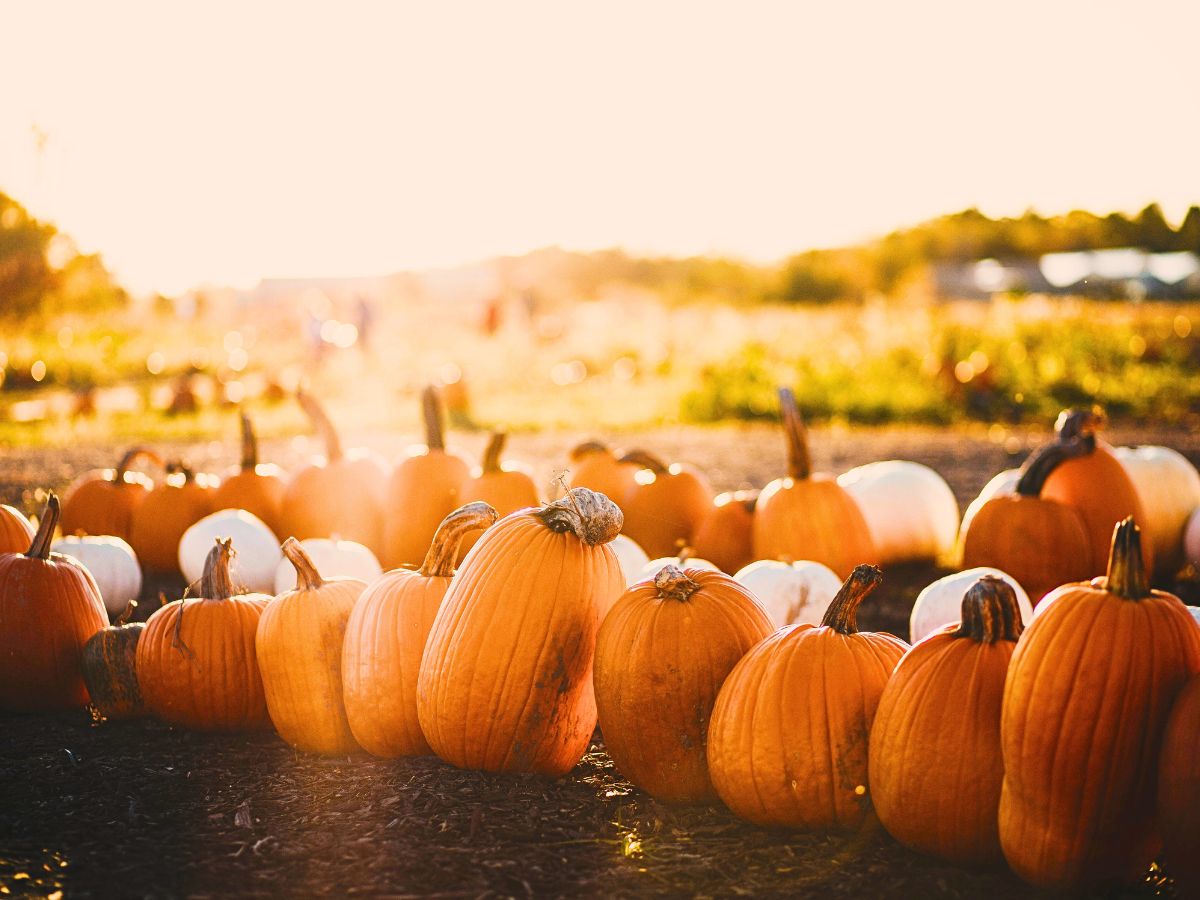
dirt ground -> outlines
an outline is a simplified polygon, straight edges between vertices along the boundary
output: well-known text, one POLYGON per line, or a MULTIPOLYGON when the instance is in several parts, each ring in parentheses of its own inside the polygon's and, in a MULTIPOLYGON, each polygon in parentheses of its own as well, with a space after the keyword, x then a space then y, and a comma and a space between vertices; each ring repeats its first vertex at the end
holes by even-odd
MULTIPOLYGON (((88 897, 361 896, 381 897, 668 896, 1030 897, 1036 894, 1006 872, 969 872, 909 853, 876 827, 855 835, 831 836, 769 831, 745 825, 720 808, 668 808, 639 792, 614 771, 599 739, 572 773, 559 781, 459 771, 433 759, 386 761, 366 757, 327 759, 297 753, 271 734, 220 736, 177 730, 153 721, 96 724, 82 712, 50 717, 0 716, 0 895, 88 897)), ((964 505, 995 472, 1018 462, 1044 435, 963 434, 917 430, 843 431, 820 429, 812 437, 817 468, 836 472, 873 459, 902 458, 926 463, 942 473, 964 505)), ((618 444, 646 447, 705 468, 719 490, 761 484, 783 470, 783 447, 773 429, 677 429, 622 437, 618 444)), ((53 451, 0 450, 0 501, 33 509, 39 488, 62 489, 87 468, 112 464, 120 449, 79 447, 53 451)), ((863 606, 860 626, 907 636, 907 613, 919 588, 939 574, 929 566, 888 570, 883 588, 863 606)), ((550 482, 577 436, 516 436, 508 455, 532 464, 542 484, 550 482)), ((1164 443, 1200 463, 1200 437, 1180 432, 1114 432, 1116 443, 1164 443)), ((164 449, 218 472, 235 461, 233 447, 204 444, 164 449)), ((313 450, 306 439, 265 444, 263 458, 291 465, 313 450)), ((1145 883, 1121 896, 1172 896, 1162 871, 1151 870, 1145 883)), ((366 435, 359 440, 394 459, 408 440, 366 435)), ((144 595, 178 597, 181 581, 152 578, 144 595)), ((458 443, 473 457, 483 446, 482 435, 466 435, 458 443)), ((1183 583, 1176 588, 1197 604, 1195 584, 1183 583)))

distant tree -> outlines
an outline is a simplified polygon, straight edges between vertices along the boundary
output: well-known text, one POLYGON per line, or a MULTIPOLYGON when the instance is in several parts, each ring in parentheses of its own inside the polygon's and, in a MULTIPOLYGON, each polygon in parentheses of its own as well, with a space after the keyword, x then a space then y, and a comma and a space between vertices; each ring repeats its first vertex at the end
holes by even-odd
POLYGON ((1164 216, 1160 207, 1157 203, 1151 203, 1140 212, 1135 219, 1136 234, 1135 245, 1154 252, 1165 252, 1174 249, 1176 235, 1164 216))
POLYGON ((1175 238, 1175 250, 1188 250, 1200 255, 1200 207, 1192 205, 1188 210, 1175 238))
POLYGON ((7 318, 23 318, 38 310, 42 301, 56 286, 57 278, 47 259, 47 250, 56 233, 55 228, 30 217, 24 207, 0 191, 0 316, 7 318))

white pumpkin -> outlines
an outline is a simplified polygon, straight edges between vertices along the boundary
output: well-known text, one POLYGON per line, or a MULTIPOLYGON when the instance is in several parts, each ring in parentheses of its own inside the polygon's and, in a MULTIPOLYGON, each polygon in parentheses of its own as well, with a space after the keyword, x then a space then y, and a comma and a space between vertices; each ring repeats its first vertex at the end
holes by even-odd
POLYGON ((138 598, 141 592, 143 581, 142 572, 135 553, 127 542, 117 536, 69 536, 54 542, 51 551, 73 557, 86 568, 95 581, 110 617, 119 616, 126 608, 129 602, 138 598))
POLYGON ((856 467, 839 476, 837 482, 859 503, 871 533, 879 562, 884 564, 922 560, 949 560, 953 555, 959 527, 959 508, 952 490, 939 474, 927 466, 911 461, 887 460, 856 467))
POLYGON ((1158 446, 1114 447, 1114 452, 1133 482, 1145 514, 1144 531, 1152 542, 1157 573, 1164 576, 1174 575, 1183 562, 1183 534, 1189 517, 1200 505, 1200 473, 1185 457, 1170 448, 1158 446))
POLYGON ((616 555, 627 587, 641 579, 642 568, 649 562, 648 554, 634 540, 623 534, 619 535, 606 545, 611 548, 616 555))
POLYGON ((1032 605, 1026 591, 1009 575, 998 569, 987 567, 977 567, 943 577, 924 588, 917 597, 910 615, 910 643, 915 644, 930 634, 946 626, 960 621, 962 600, 968 589, 985 574, 1001 578, 1014 588, 1022 620, 1027 626, 1034 614, 1032 605))
MULTIPOLYGON (((310 538, 299 542, 323 577, 345 576, 359 580, 370 585, 382 575, 382 567, 371 550, 360 543, 328 538, 310 538)), ((274 578, 274 593, 277 595, 296 588, 296 570, 289 560, 283 559, 278 564, 274 578)))
POLYGON ((231 574, 236 585, 243 586, 251 593, 274 594, 275 572, 283 557, 278 540, 272 531, 262 520, 245 510, 222 510, 205 517, 187 529, 180 540, 179 553, 180 569, 189 584, 199 581, 203 572, 205 559, 218 538, 231 538, 235 554, 231 567, 231 574))
POLYGON ((1188 605, 1190 606, 1186 607, 1196 623, 1199 628, 1200 626, 1200 607, 1188 605))
POLYGON ((1017 484, 1021 475, 1021 471, 1018 467, 1004 470, 991 478, 973 501, 969 504, 964 512, 959 531, 960 536, 966 533, 969 525, 981 507, 989 500, 997 496, 1015 493, 1017 484))
POLYGON ((777 628, 793 624, 819 625, 830 603, 842 586, 842 582, 834 572, 822 563, 811 561, 798 561, 790 563, 772 560, 760 560, 745 566, 734 575, 734 579, 750 591, 760 602, 777 628))
POLYGON ((635 578, 635 582, 639 582, 654 578, 668 564, 682 569, 693 568, 720 571, 718 566, 710 561, 700 558, 687 557, 682 560, 679 556, 658 558, 647 561, 635 578))

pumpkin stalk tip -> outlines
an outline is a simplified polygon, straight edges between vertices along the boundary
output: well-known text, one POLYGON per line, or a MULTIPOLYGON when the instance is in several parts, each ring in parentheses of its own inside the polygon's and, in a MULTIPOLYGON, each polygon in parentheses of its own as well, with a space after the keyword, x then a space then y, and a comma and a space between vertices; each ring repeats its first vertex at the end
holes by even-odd
POLYGON ((778 392, 782 422, 788 446, 788 466, 789 476, 796 481, 807 480, 811 475, 812 466, 806 429, 792 390, 787 387, 779 387, 778 392))
POLYGON ((605 495, 586 488, 578 487, 569 490, 566 497, 550 502, 533 513, 545 526, 558 533, 572 532, 581 542, 595 547, 613 540, 623 527, 624 517, 619 507, 605 495))
POLYGON ((217 538, 214 546, 209 552, 205 562, 199 590, 200 597, 206 599, 225 600, 240 593, 232 580, 231 564, 236 552, 233 548, 231 538, 217 538))
POLYGON ((49 559, 54 535, 59 519, 61 511, 60 501, 55 493, 51 491, 48 496, 46 506, 39 522, 38 528, 28 550, 25 555, 30 558, 36 558, 44 561, 49 559))
POLYGON ((312 560, 304 549, 300 542, 294 537, 288 537, 281 546, 282 553, 292 564, 296 570, 297 576, 296 590, 313 590, 319 588, 325 583, 312 560))
POLYGON ((633 449, 626 452, 618 459, 618 463, 628 463, 637 465, 654 473, 657 477, 668 473, 668 466, 661 458, 650 452, 642 449, 633 449))
POLYGON ((242 449, 241 464, 241 471, 254 473, 258 462, 258 452, 257 441, 252 422, 248 415, 243 410, 240 414, 242 449))
POLYGON ((857 609, 861 603, 883 580, 882 572, 878 567, 863 564, 856 566, 828 607, 820 625, 831 627, 839 633, 848 635, 858 633, 857 620, 857 609))
POLYGON ((507 440, 507 433, 500 431, 496 431, 491 434, 483 456, 481 467, 483 473, 496 473, 502 471, 501 459, 507 440))
POLYGON ((321 433, 326 446, 326 461, 331 463, 340 460, 344 454, 340 439, 336 429, 323 408, 315 398, 301 387, 296 393, 296 398, 308 418, 316 430, 321 433))
POLYGON ((1105 584, 1109 592, 1126 599, 1139 600, 1150 595, 1149 581, 1146 573, 1142 554, 1140 528, 1130 515, 1115 526, 1113 535, 1105 584))
POLYGON ((962 601, 960 626, 952 635, 956 637, 969 638, 981 643, 991 644, 1002 640, 1016 642, 1024 628, 1016 595, 1011 585, 1003 579, 992 575, 984 575, 967 590, 962 601))
POLYGON ((437 450, 442 452, 445 448, 443 410, 439 390, 433 385, 427 385, 422 392, 422 405, 426 436, 426 446, 431 451, 437 450))
POLYGON ((670 599, 680 602, 687 602, 694 593, 700 589, 700 585, 686 574, 681 568, 668 564, 656 574, 654 584, 660 599, 670 599))
POLYGON ((439 525, 428 551, 417 573, 424 577, 449 577, 453 575, 461 542, 468 533, 487 529, 499 519, 497 511, 484 501, 476 501, 464 505, 446 516, 439 525))

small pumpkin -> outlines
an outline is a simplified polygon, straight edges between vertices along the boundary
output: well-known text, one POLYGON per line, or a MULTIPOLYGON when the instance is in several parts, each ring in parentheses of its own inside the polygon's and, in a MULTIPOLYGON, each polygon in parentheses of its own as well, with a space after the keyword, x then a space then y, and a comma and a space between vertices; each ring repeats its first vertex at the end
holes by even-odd
POLYGON ((871 730, 868 754, 871 798, 882 825, 904 846, 963 865, 1003 864, 997 821, 1003 772, 1000 737, 1001 706, 1008 667, 1022 628, 1016 595, 1008 581, 985 575, 968 588, 961 598, 961 620, 917 643, 901 658, 883 692, 871 730))
POLYGON ((0 553, 18 553, 23 552, 27 549, 36 531, 27 517, 14 507, 7 505, 0 505, 0 553))
POLYGON ((148 714, 136 675, 136 648, 145 627, 143 622, 131 623, 125 621, 136 605, 131 603, 121 618, 113 625, 96 632, 84 645, 81 662, 82 674, 95 715, 107 720, 122 720, 142 717, 148 714))
MULTIPOLYGON (((322 538, 314 538, 301 541, 301 546, 314 565, 326 576, 350 577, 369 585, 377 581, 383 573, 383 569, 373 553, 365 546, 356 542, 322 538)), ((275 594, 281 594, 295 584, 295 568, 289 559, 283 558, 277 563, 273 588, 275 594)))
POLYGON ((1200 473, 1184 456, 1170 448, 1158 446, 1114 447, 1113 453, 1131 477, 1145 515, 1144 531, 1153 548, 1156 575, 1166 580, 1175 575, 1185 562, 1183 548, 1184 531, 1188 518, 1200 505, 1200 473))
POLYGON ((759 492, 751 490, 722 493, 716 497, 712 508, 702 521, 696 531, 693 546, 696 556, 710 560, 721 570, 729 574, 735 573, 754 561, 753 540, 753 515, 759 492))
POLYGON ((681 542, 690 546, 697 530, 713 505, 713 492, 705 476, 698 469, 681 463, 668 465, 655 455, 642 450, 631 450, 621 458, 622 462, 635 463, 643 468, 635 474, 635 485, 620 505, 625 517, 624 533, 633 539, 652 557, 670 557, 681 542))
POLYGON ((277 568, 283 557, 278 542, 270 528, 254 515, 243 510, 221 510, 203 518, 185 531, 179 543, 178 561, 185 580, 188 584, 200 581, 209 554, 216 539, 229 537, 238 551, 231 563, 231 576, 234 582, 255 593, 273 593, 277 568))
POLYGON ((1163 854, 1167 872, 1176 880, 1177 896, 1200 896, 1200 743, 1196 740, 1200 732, 1200 676, 1193 676, 1175 699, 1164 733, 1162 751, 1158 764, 1157 817, 1163 840, 1163 854))
POLYGON ((661 801, 676 803, 698 803, 717 799, 708 774, 705 749, 708 721, 719 689, 734 665, 774 628, 754 596, 726 574, 711 570, 667 566, 653 579, 636 584, 619 599, 602 624, 596 643, 595 687, 599 721, 609 755, 620 772, 634 784, 661 801))
POLYGON ((774 560, 761 560, 752 563, 737 572, 733 577, 759 600, 776 628, 798 624, 819 625, 829 605, 841 589, 842 582, 833 571, 821 563, 810 561, 785 562, 774 560))
POLYGON ((784 429, 788 446, 788 476, 769 483, 760 494, 754 518, 753 541, 755 555, 758 559, 811 560, 825 564, 841 578, 847 577, 855 565, 877 558, 868 524, 857 502, 831 475, 812 472, 806 431, 791 389, 779 388, 779 396, 784 429))
POLYGON ((439 528, 420 568, 413 570, 396 568, 369 586, 358 599, 348 621, 343 651, 343 694, 349 727, 358 743, 368 752, 385 758, 429 755, 431 751, 418 722, 416 691, 420 665, 428 636, 454 572, 460 543, 467 534, 489 528, 497 519, 497 511, 484 502, 471 502, 450 514, 439 528))
POLYGON ((883 578, 878 569, 864 565, 855 568, 827 610, 820 626, 803 625, 783 627, 751 649, 730 673, 718 695, 709 726, 708 759, 711 778, 718 795, 735 814, 756 824, 816 830, 858 830, 872 813, 868 789, 868 736, 878 703, 890 674, 909 645, 891 635, 857 631, 856 608, 883 578))
POLYGON ((567 477, 567 486, 572 487, 584 487, 606 496, 619 506, 623 506, 626 498, 636 485, 635 478, 640 466, 633 461, 624 461, 619 453, 615 452, 602 442, 593 440, 579 444, 572 449, 569 455, 570 462, 567 477))
POLYGON ((68 536, 57 541, 51 546, 51 551, 73 558, 86 568, 96 583, 107 611, 111 617, 118 616, 134 601, 140 596, 143 582, 142 571, 135 553, 128 543, 120 538, 109 536, 68 536))
POLYGON ((976 583, 985 576, 1004 580, 1013 590, 1017 601, 1022 626, 1027 625, 1032 619, 1034 612, 1029 596, 1016 579, 999 569, 987 567, 976 567, 939 578, 922 589, 915 601, 910 614, 910 642, 914 645, 928 636, 952 624, 961 620, 963 595, 976 583))
POLYGON ((258 463, 258 445, 252 422, 248 415, 242 411, 240 416, 242 440, 241 465, 225 475, 212 498, 214 510, 241 509, 254 515, 270 528, 279 541, 283 538, 282 505, 287 484, 282 469, 273 464, 258 463))
POLYGON ((124 454, 115 470, 109 469, 90 472, 75 481, 66 493, 62 502, 61 530, 65 534, 112 535, 129 541, 136 512, 151 490, 153 483, 147 476, 132 469, 133 465, 143 459, 158 466, 162 465, 162 459, 154 452, 142 447, 135 447, 124 454))
POLYGON ((627 586, 641 580, 643 569, 650 561, 648 556, 637 543, 627 536, 619 534, 608 545, 617 558, 627 586))
MULTIPOLYGON (((501 461, 507 435, 502 432, 493 432, 487 445, 480 468, 465 481, 460 494, 462 503, 481 501, 494 508, 501 518, 518 510, 539 505, 538 492, 535 484, 527 469, 517 464, 501 461)), ((462 541, 460 561, 479 539, 479 533, 467 535, 462 541)))
POLYGON ((179 572, 179 543, 187 529, 214 511, 213 497, 216 484, 215 477, 203 474, 196 474, 183 462, 172 462, 167 465, 167 478, 148 493, 135 514, 129 542, 142 566, 148 570, 160 572, 179 572))
POLYGON ((936 471, 919 463, 900 460, 886 460, 859 466, 839 476, 837 481, 858 503, 868 524, 877 557, 881 564, 922 561, 950 561, 955 553, 959 524, 959 508, 952 489, 936 471))

